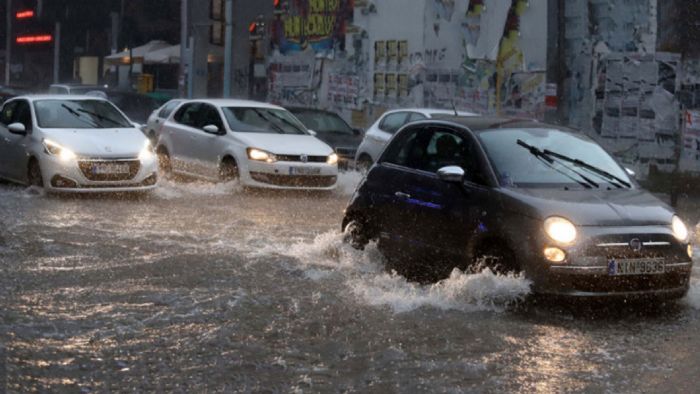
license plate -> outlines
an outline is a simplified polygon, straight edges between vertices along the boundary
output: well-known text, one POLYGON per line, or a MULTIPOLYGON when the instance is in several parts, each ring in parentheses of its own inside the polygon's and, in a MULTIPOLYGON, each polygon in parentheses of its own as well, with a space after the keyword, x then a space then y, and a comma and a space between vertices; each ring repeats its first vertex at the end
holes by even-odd
POLYGON ((612 276, 643 275, 648 275, 661 274, 665 273, 665 261, 661 257, 656 259, 612 259, 608 261, 608 274, 612 276))
POLYGON ((128 164, 104 163, 99 164, 93 164, 92 170, 93 174, 106 175, 123 174, 127 174, 131 171, 128 164))
POLYGON ((292 175, 319 175, 321 171, 321 169, 317 167, 290 167, 289 170, 289 174, 292 175))

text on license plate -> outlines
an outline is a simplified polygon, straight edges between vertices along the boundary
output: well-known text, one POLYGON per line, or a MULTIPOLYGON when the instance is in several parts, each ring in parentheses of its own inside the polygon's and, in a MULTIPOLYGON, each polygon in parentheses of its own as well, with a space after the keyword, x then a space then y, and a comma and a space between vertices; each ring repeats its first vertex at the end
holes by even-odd
POLYGON ((102 163, 100 164, 93 164, 92 170, 93 174, 129 174, 130 169, 128 164, 103 163, 102 163))
POLYGON ((319 175, 321 171, 321 169, 317 167, 290 167, 289 170, 289 174, 292 175, 319 175))
POLYGON ((640 275, 661 274, 665 273, 665 263, 663 258, 650 259, 610 259, 608 262, 608 274, 616 276, 631 275, 640 275))

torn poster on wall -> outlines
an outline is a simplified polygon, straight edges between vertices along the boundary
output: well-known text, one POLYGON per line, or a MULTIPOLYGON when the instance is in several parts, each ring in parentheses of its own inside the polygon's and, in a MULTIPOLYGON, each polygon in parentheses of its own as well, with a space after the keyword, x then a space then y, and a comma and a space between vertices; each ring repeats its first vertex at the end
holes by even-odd
POLYGON ((282 61, 274 61, 269 64, 269 86, 268 99, 272 102, 285 105, 296 104, 309 105, 314 101, 312 96, 311 89, 317 76, 315 69, 315 59, 297 59, 282 61))
POLYGON ((700 172, 700 110, 687 110, 684 114, 684 123, 682 141, 683 141, 681 161, 680 167, 682 171, 700 172))
POLYGON ((289 6, 289 11, 275 21, 273 25, 273 45, 283 54, 303 51, 310 47, 317 53, 326 53, 334 50, 336 46, 343 46, 345 39, 345 26, 351 22, 353 13, 353 0, 297 0, 288 2, 289 6))
POLYGON ((354 75, 334 74, 328 76, 328 102, 336 106, 351 109, 361 109, 362 107, 360 103, 360 78, 354 75))

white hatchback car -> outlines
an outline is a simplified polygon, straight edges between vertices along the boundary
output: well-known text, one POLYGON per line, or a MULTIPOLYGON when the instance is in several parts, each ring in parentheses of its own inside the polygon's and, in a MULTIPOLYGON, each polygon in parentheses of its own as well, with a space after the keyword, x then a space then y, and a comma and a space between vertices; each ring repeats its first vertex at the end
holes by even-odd
POLYGON ((226 181, 236 179, 244 186, 262 188, 318 190, 331 190, 336 187, 338 171, 338 157, 329 146, 315 137, 290 113, 281 107, 252 101, 221 99, 191 100, 183 102, 164 123, 158 137, 157 151, 163 171, 214 181, 226 181))
POLYGON ((155 145, 157 141, 157 137, 163 125, 173 112, 185 100, 181 99, 172 99, 153 111, 148 118, 146 124, 142 125, 142 130, 144 133, 151 141, 155 145))
POLYGON ((39 186, 49 191, 74 192, 116 192, 145 191, 155 188, 157 181, 157 160, 150 142, 119 109, 107 100, 93 97, 78 96, 45 95, 41 96, 23 96, 7 101, 0 112, 0 178, 20 183, 39 186))
MULTIPOLYGON (((357 168, 361 170, 366 171, 376 161, 391 137, 400 129, 405 125, 411 122, 429 119, 436 115, 455 115, 455 110, 416 108, 414 109, 398 109, 385 112, 365 133, 363 140, 357 150, 355 158, 357 168)), ((476 114, 468 112, 458 111, 459 116, 477 116, 476 114)))

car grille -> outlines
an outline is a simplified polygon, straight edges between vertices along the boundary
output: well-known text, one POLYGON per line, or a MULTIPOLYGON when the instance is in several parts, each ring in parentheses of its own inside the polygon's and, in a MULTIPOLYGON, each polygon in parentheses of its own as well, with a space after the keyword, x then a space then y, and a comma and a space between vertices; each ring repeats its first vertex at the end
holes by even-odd
POLYGON ((78 163, 81 171, 86 178, 91 181, 108 181, 110 182, 131 180, 136 177, 140 169, 141 164, 139 160, 91 160, 89 161, 81 161, 78 163), (129 164, 129 172, 121 174, 98 174, 93 172, 93 164, 129 164))
POLYGON ((302 160, 302 155, 276 155, 277 161, 288 162, 300 162, 321 163, 325 163, 327 160, 327 156, 304 156, 307 160, 302 160))
POLYGON ((686 249, 679 249, 676 240, 670 236, 661 234, 649 235, 631 235, 608 237, 604 239, 594 239, 583 251, 583 256, 602 256, 608 258, 639 258, 670 257, 686 249), (630 240, 636 238, 642 241, 642 248, 638 251, 633 250, 629 244, 630 240))
POLYGON ((330 187, 336 183, 337 177, 335 176, 296 176, 278 175, 255 172, 251 172, 251 177, 256 181, 282 187, 307 187, 311 188, 330 187))

